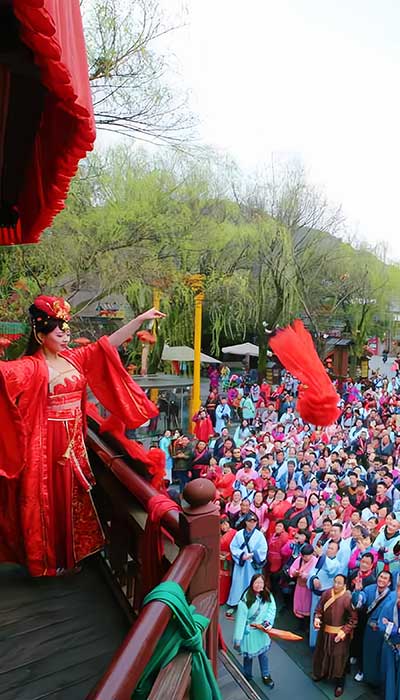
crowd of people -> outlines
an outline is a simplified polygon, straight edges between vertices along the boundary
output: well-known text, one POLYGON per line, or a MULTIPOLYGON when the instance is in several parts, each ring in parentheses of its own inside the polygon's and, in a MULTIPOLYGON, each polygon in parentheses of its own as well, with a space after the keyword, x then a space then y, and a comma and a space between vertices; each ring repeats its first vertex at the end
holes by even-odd
POLYGON ((351 670, 355 679, 383 689, 385 700, 400 699, 400 636, 399 619, 400 593, 400 517, 400 378, 386 379, 378 371, 365 383, 349 380, 335 383, 340 399, 341 414, 336 424, 324 427, 306 424, 296 412, 297 380, 285 373, 280 386, 272 388, 266 381, 258 383, 248 374, 241 378, 225 369, 211 371, 209 396, 193 419, 195 439, 166 431, 159 444, 167 456, 168 480, 181 491, 189 480, 202 476, 214 482, 221 514, 220 605, 226 605, 226 616, 235 620, 234 644, 244 655, 244 673, 251 678, 251 659, 258 655, 263 681, 273 688, 268 666, 266 634, 252 625, 252 618, 270 628, 275 619, 275 604, 290 607, 313 652, 313 679, 333 679, 336 698, 343 694, 346 673, 351 670))

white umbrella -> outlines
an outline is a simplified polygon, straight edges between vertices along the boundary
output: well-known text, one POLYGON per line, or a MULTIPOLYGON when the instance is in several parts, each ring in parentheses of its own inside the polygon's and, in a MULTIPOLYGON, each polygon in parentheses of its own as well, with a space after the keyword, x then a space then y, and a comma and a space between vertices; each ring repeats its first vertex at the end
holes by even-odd
POLYGON ((259 347, 249 342, 245 343, 231 346, 223 347, 222 350, 223 353, 237 355, 259 357, 259 347))
MULTIPOLYGON (((161 359, 163 360, 185 362, 194 362, 194 350, 187 346, 169 346, 165 344, 163 350, 161 359)), ((220 361, 201 352, 200 359, 202 363, 218 364, 222 363, 220 361)))

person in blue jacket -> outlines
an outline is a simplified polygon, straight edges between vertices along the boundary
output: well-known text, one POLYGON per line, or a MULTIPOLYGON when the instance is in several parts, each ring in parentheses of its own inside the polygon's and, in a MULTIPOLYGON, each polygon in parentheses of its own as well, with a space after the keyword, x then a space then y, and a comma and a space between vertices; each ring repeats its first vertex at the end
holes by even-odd
POLYGON ((382 571, 379 575, 376 583, 367 586, 361 590, 354 590, 352 597, 352 602, 358 613, 359 617, 356 633, 362 635, 362 643, 357 645, 358 653, 354 654, 358 668, 355 680, 365 682, 373 686, 378 687, 381 681, 381 672, 380 668, 383 640, 383 633, 379 629, 379 620, 386 605, 389 596, 394 597, 391 589, 392 577, 390 571, 382 571))
POLYGON ((384 634, 381 662, 381 677, 384 690, 384 694, 385 700, 400 700, 400 593, 400 586, 399 581, 395 592, 388 597, 378 623, 379 629, 384 634))

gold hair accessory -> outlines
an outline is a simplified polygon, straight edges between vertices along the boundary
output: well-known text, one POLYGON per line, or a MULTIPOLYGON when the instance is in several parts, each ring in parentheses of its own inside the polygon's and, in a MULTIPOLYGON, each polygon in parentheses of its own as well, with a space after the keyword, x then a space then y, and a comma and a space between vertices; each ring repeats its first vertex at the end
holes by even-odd
POLYGON ((33 334, 35 339, 38 344, 41 345, 43 344, 43 342, 39 337, 37 334, 36 327, 35 323, 32 324, 33 334))
POLYGON ((67 303, 64 299, 60 299, 53 302, 53 309, 56 317, 68 321, 70 317, 70 312, 71 308, 68 302, 67 303))

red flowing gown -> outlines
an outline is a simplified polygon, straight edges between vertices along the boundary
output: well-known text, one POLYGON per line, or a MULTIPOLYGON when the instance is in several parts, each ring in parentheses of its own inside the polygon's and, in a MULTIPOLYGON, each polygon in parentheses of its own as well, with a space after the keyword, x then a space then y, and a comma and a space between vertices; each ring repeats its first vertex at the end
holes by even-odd
POLYGON ((34 356, 8 362, 0 362, 0 420, 4 428, 0 432, 0 562, 13 562, 25 565, 33 576, 55 575, 58 569, 69 569, 79 561, 102 548, 104 539, 99 520, 90 493, 94 480, 88 459, 84 440, 85 424, 86 387, 88 382, 97 397, 109 411, 118 416, 127 427, 136 427, 157 414, 157 409, 124 370, 117 353, 109 344, 106 337, 89 346, 62 354, 70 364, 70 370, 51 379, 44 356, 39 352, 34 356))
POLYGON ((231 585, 232 569, 232 556, 230 550, 230 544, 232 540, 237 533, 235 529, 231 528, 222 535, 220 541, 220 553, 226 555, 226 559, 220 561, 219 592, 219 604, 221 605, 225 604, 228 598, 231 585))

